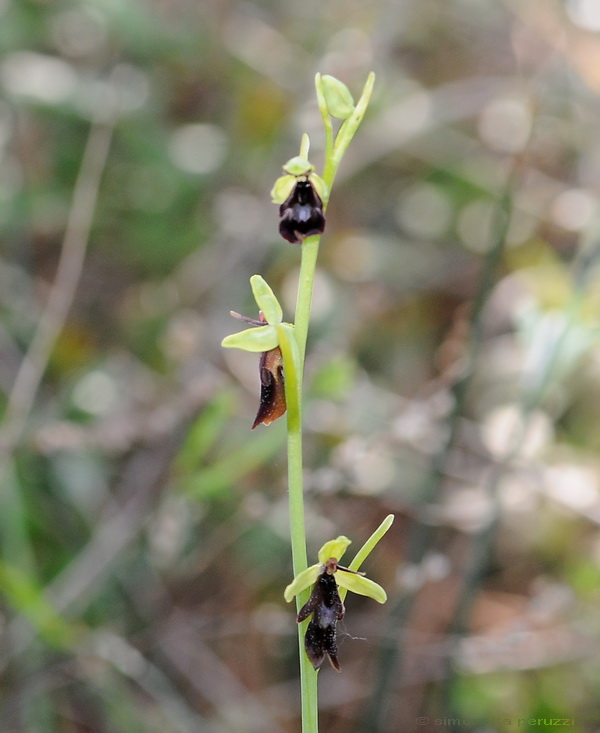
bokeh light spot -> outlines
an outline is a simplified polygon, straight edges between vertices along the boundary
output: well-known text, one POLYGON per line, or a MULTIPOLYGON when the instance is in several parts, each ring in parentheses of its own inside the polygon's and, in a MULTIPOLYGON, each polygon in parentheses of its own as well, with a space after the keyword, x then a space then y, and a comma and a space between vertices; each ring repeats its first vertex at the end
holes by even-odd
POLYGON ((183 125, 174 131, 169 142, 169 153, 173 163, 183 171, 194 174, 207 174, 219 168, 225 157, 227 146, 226 136, 220 128, 211 124, 199 124, 183 125))

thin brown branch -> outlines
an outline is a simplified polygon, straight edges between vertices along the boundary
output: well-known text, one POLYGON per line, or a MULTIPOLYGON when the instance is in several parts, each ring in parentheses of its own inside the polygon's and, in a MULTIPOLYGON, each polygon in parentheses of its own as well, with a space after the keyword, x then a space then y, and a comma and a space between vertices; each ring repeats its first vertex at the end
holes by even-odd
POLYGON ((113 123, 104 121, 92 124, 75 185, 56 275, 45 307, 28 349, 22 360, 10 393, 0 436, 0 460, 12 452, 21 440, 52 351, 63 327, 79 283, 88 245, 90 232, 95 212, 101 178, 104 170, 113 132, 113 123))

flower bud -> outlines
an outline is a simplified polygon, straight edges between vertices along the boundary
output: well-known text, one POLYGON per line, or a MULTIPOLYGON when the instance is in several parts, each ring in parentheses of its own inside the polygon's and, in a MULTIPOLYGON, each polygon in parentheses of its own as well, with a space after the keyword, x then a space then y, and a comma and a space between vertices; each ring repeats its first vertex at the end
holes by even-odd
POLYGON ((325 75, 321 77, 323 94, 329 114, 336 118, 344 120, 352 114, 355 108, 354 100, 349 90, 345 84, 331 75, 325 75))

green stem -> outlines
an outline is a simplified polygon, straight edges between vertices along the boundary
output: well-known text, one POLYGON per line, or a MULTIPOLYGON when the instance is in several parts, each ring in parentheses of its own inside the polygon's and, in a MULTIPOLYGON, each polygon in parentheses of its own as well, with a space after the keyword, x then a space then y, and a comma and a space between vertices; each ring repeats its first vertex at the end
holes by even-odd
MULTIPOLYGON (((293 570, 295 576, 307 568, 307 560, 303 494, 302 425, 302 377, 306 334, 305 330, 302 351, 298 342, 297 330, 286 324, 279 324, 277 328, 284 364, 287 417, 288 443, 288 476, 290 528, 293 570)), ((317 675, 304 651, 304 638, 307 622, 298 625, 302 712, 302 733, 318 733, 317 675)), ((308 590, 297 596, 297 611, 308 599, 308 590)))
POLYGON ((307 568, 302 473, 302 365, 294 328, 286 323, 276 326, 284 363, 285 387, 287 410, 288 444, 288 459, 290 518, 293 569, 294 576, 307 568))
POLYGON ((320 234, 306 239, 302 245, 301 261, 295 317, 295 330, 300 360, 301 375, 303 372, 307 338, 311 312, 312 296, 315 274, 320 242, 320 234))
MULTIPOLYGON (((301 414, 303 377, 307 338, 310 319, 313 287, 320 241, 320 235, 306 238, 302 246, 301 263, 293 338, 293 346, 286 327, 278 327, 283 358, 286 383, 286 397, 288 421, 288 470, 289 504, 293 568, 295 576, 307 568, 303 492, 302 427, 301 414)), ((317 682, 318 674, 312 667, 304 649, 304 638, 308 621, 298 625, 302 708, 302 733, 318 733, 318 695, 317 682)), ((297 611, 301 608, 308 599, 309 591, 297 595, 297 611)))

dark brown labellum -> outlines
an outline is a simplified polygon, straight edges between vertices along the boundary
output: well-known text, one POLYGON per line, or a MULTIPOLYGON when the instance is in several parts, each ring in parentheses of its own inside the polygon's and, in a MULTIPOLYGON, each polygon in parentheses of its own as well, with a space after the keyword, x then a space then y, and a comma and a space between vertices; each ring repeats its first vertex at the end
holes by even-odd
POLYGON ((325 227, 325 218, 321 199, 309 180, 298 180, 288 199, 280 207, 280 218, 279 231, 282 237, 292 243, 302 243, 305 237, 322 233, 325 227))
POLYGON ((262 353, 259 366, 261 387, 260 404, 252 429, 256 428, 260 424, 268 425, 276 420, 286 412, 286 404, 282 354, 279 346, 269 351, 262 353))
POLYGON ((343 618, 345 611, 344 605, 340 598, 337 585, 334 576, 331 572, 332 568, 329 562, 324 572, 319 576, 312 590, 310 598, 298 613, 297 621, 302 622, 312 614, 312 618, 308 625, 305 636, 305 647, 306 653, 315 670, 320 668, 326 655, 335 670, 340 671, 340 665, 337 658, 337 622, 343 618))

